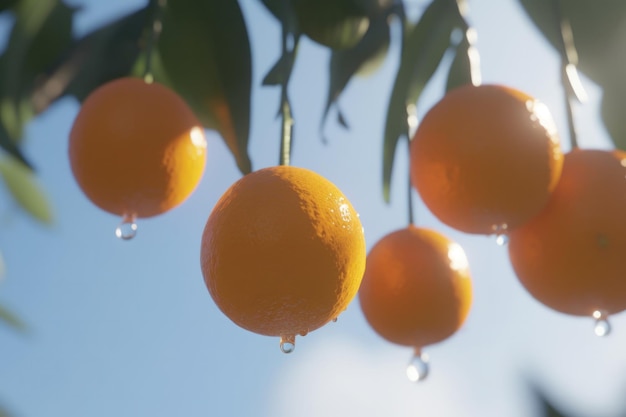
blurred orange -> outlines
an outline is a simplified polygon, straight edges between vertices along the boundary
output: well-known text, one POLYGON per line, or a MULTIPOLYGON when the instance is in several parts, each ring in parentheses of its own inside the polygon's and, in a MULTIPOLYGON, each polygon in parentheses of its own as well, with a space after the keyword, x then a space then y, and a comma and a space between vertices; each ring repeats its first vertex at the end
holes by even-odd
POLYGON ((103 85, 90 94, 82 105, 72 127, 69 143, 69 157, 73 174, 82 190, 95 205, 110 213, 131 218, 156 216, 182 203, 195 189, 203 175, 206 157, 206 141, 203 128, 185 102, 174 92, 165 86, 155 83, 149 84, 138 78, 121 78, 103 85))
POLYGON ((560 176, 563 158, 555 126, 547 107, 526 94, 508 87, 493 85, 474 86, 466 85, 449 92, 427 113, 419 125, 411 144, 411 179, 426 206, 444 223, 463 232, 482 234, 504 233, 526 222, 544 207, 560 176))
POLYGON ((615 313, 626 309, 626 214, 626 152, 616 150, 612 151, 575 149, 566 154, 561 179, 545 209, 528 223, 511 232, 509 244, 509 254, 512 265, 520 281, 533 297, 553 309, 567 314, 592 316, 594 312, 615 313))
POLYGON ((385 235, 368 253, 366 270, 359 292, 360 305, 365 317, 373 329, 386 340, 397 344, 415 347, 417 352, 421 348, 441 341, 451 336, 461 327, 469 312, 472 300, 472 289, 468 261, 461 246, 435 231, 411 226, 385 235))

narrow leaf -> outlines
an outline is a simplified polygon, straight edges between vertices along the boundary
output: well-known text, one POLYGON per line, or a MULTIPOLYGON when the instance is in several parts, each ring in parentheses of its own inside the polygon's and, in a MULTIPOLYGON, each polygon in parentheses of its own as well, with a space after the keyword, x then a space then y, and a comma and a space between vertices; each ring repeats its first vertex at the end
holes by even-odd
POLYGON ((71 95, 82 101, 95 89, 106 82, 129 74, 138 58, 140 51, 140 41, 149 13, 146 7, 124 17, 92 32, 75 42, 60 64, 52 71, 50 75, 39 84, 33 95, 33 99, 37 110, 41 111, 56 99, 65 94, 71 95))
POLYGON ((626 88, 622 87, 622 89, 610 90, 606 89, 604 92, 601 103, 601 117, 603 121, 615 147, 626 152, 626 123, 624 123, 624 108, 626 108, 626 88))
POLYGON ((27 167, 33 171, 33 166, 30 162, 25 156, 15 141, 11 138, 1 122, 0 123, 0 147, 12 157, 18 160, 27 167))
POLYGON ((263 78, 262 85, 267 86, 278 86, 284 83, 285 81, 284 77, 288 70, 290 55, 282 55, 279 59, 263 78))
MULTIPOLYGON (((0 13, 1 13, 12 8, 13 7, 17 4, 18 0, 0 0, 0 13)), ((1 413, 0 415, 1 417, 1 413)))
POLYGON ((451 64, 448 75, 446 85, 446 92, 458 87, 467 84, 479 85, 481 82, 478 51, 473 44, 474 39, 473 29, 468 27, 465 31, 463 38, 456 48, 454 58, 451 64))
POLYGON ((14 8, 16 21, 12 28, 7 46, 2 58, 2 68, 0 85, 1 109, 0 119, 10 137, 15 141, 21 139, 23 127, 36 113, 30 95, 38 79, 46 73, 72 41, 72 22, 74 9, 69 7, 59 0, 21 0, 14 8))
MULTIPOLYGON (((626 50, 623 46, 626 41, 626 33, 623 29, 623 23, 626 19, 626 3, 622 0, 604 0, 601 8, 594 2, 577 0, 577 1, 560 1, 560 13, 569 23, 578 63, 574 62, 581 71, 605 88, 615 88, 618 83, 623 83, 623 75, 626 71, 626 50)), ((560 53, 562 46, 562 34, 557 13, 551 1, 539 0, 518 0, 524 11, 549 43, 560 53)), ((572 55, 570 50, 570 60, 572 55)))
POLYGON ((349 129, 349 126, 345 117, 340 109, 338 109, 337 112, 337 120, 340 125, 346 129, 349 129))
POLYGON ((19 205, 34 218, 44 224, 51 224, 53 220, 52 211, 43 190, 37 182, 36 178, 32 171, 21 163, 11 158, 4 158, 0 160, 0 173, 9 191, 19 205))
POLYGON ((238 2, 231 0, 178 0, 173 2, 169 2, 164 11, 163 20, 163 29, 159 43, 159 49, 164 67, 173 86, 188 102, 201 122, 207 127, 215 129, 219 132, 233 155, 241 172, 248 173, 252 169, 247 149, 250 123, 251 81, 251 50, 246 26, 238 2))
POLYGON ((382 62, 388 49, 390 40, 390 31, 387 14, 382 14, 372 21, 367 31, 358 44, 351 48, 332 51, 330 62, 330 78, 329 87, 326 104, 323 115, 321 125, 323 126, 327 117, 331 107, 337 100, 346 87, 352 77, 368 65, 372 66, 375 65, 372 61, 382 62))
POLYGON ((390 186, 396 147, 401 137, 410 135, 408 121, 409 115, 408 106, 414 107, 422 91, 438 67, 446 51, 450 46, 450 37, 453 29, 461 24, 458 18, 458 10, 455 3, 448 0, 433 0, 426 9, 417 24, 409 28, 409 32, 404 34, 400 65, 392 91, 387 114, 384 137, 383 160, 383 196, 385 201, 390 202, 390 186))

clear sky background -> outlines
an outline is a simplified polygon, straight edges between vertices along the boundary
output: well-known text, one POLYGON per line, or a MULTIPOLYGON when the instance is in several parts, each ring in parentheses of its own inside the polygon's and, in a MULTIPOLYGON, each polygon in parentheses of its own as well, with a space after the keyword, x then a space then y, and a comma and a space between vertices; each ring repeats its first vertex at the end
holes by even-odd
MULTIPOLYGON (((54 207, 56 222, 51 228, 41 227, 15 207, 4 190, 0 195, 0 243, 8 270, 0 286, 0 302, 18 313, 29 324, 29 333, 22 336, 0 326, 0 401, 20 417, 200 416, 293 417, 409 417, 523 417, 537 415, 528 382, 537 382, 555 402, 579 416, 610 417, 626 411, 626 316, 612 317, 613 333, 605 339, 594 336, 592 320, 555 313, 533 300, 517 281, 509 265, 505 248, 497 246, 493 237, 466 235, 445 227, 415 198, 417 224, 442 231, 465 248, 472 272, 475 292, 473 309, 463 329, 444 343, 426 348, 431 360, 431 376, 421 384, 409 383, 404 372, 412 350, 385 342, 367 326, 356 299, 337 321, 298 339, 293 355, 281 354, 277 339, 252 334, 231 323, 212 302, 202 278, 199 261, 200 240, 205 221, 218 198, 241 175, 218 135, 208 130, 208 164, 201 185, 186 203, 163 216, 140 221, 137 238, 126 243, 113 236, 118 219, 96 208, 81 193, 71 175, 67 153, 68 134, 79 103, 65 98, 28 126, 25 152, 37 166, 40 180, 54 207)), ((369 248, 384 235, 406 225, 406 147, 399 146, 390 205, 383 203, 381 187, 382 137, 386 108, 398 61, 398 30, 395 26, 390 54, 376 75, 352 81, 339 102, 352 129, 338 128, 332 115, 324 130, 330 142, 324 146, 318 130, 327 87, 328 51, 304 39, 292 79, 291 94, 296 119, 293 164, 315 170, 339 185, 360 213, 369 248)), ((484 82, 509 84, 543 100, 552 110, 567 150, 567 136, 557 54, 541 39, 515 0, 470 0, 470 18, 476 28, 484 82)), ((260 86, 261 79, 279 56, 279 25, 257 0, 241 0, 253 48, 253 98, 250 152, 255 169, 278 162, 280 124, 275 117, 280 91, 260 86)), ((598 89, 584 78, 591 100, 574 108, 581 147, 610 148, 606 133, 598 121, 598 89)), ((77 33, 82 33, 147 3, 139 0, 71 1, 86 6, 77 15, 77 33)), ((421 116, 443 93, 444 77, 438 76, 417 107, 421 116)), ((418 16, 427 1, 409 0, 410 12, 418 16)), ((0 22, 0 48, 6 37, 7 21, 0 22)))

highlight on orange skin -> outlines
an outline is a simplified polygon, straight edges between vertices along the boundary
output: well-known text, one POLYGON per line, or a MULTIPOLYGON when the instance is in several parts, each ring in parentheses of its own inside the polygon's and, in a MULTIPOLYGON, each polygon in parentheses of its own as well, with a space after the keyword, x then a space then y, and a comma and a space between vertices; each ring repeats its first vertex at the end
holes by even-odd
POLYGON ((307 334, 334 319, 346 308, 358 291, 365 266, 365 241, 359 216, 343 193, 329 181, 310 170, 291 166, 277 166, 259 170, 245 176, 230 187, 215 206, 204 229, 201 251, 201 266, 207 288, 220 310, 240 327, 262 335, 279 336, 289 343, 295 343, 295 336, 307 334))
POLYGON ((380 336, 393 343, 413 347, 418 351, 425 346, 437 343, 451 336, 462 326, 470 310, 472 299, 472 288, 468 262, 462 247, 434 230, 419 228, 412 225, 406 228, 395 231, 385 236, 373 247, 368 255, 365 274, 359 292, 359 298, 362 311, 369 324, 380 336))
POLYGON ((472 86, 468 85, 451 91, 427 112, 417 129, 411 144, 411 180, 426 206, 441 221, 449 226, 466 233, 487 234, 497 233, 498 229, 511 230, 529 220, 545 206, 560 177, 563 157, 557 132, 549 111, 545 105, 522 92, 508 87, 493 85, 472 86))
POLYGON ((510 260, 519 280, 533 297, 545 305, 559 312, 602 319, 601 315, 615 314, 626 309, 626 265, 623 258, 626 253, 626 166, 626 152, 618 150, 609 151, 585 149, 575 149, 566 154, 561 179, 545 209, 529 222, 511 233, 508 247, 510 260))
POLYGON ((72 127, 69 143, 69 158, 73 174, 78 184, 87 197, 97 206, 110 213, 133 218, 156 216, 179 205, 195 190, 204 172, 206 157, 206 140, 203 128, 187 105, 175 92, 158 83, 149 84, 138 78, 120 78, 98 88, 84 101, 72 127))

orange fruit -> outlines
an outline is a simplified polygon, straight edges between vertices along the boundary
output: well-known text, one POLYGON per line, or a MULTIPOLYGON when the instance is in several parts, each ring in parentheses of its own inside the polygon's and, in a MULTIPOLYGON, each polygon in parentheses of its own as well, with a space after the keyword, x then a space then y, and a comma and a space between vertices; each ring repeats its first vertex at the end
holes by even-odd
POLYGON ((129 218, 150 217, 163 213, 182 203, 195 189, 204 172, 206 153, 206 141, 202 126, 184 101, 174 92, 161 84, 153 83, 149 84, 138 78, 121 78, 105 84, 98 88, 86 98, 72 126, 69 142, 69 157, 73 174, 83 192, 94 204, 107 212, 129 218))
POLYGON ((538 213, 545 205, 560 176, 563 156, 554 123, 546 106, 524 93, 508 87, 493 85, 466 85, 450 91, 425 115, 412 140, 410 156, 412 182, 427 207, 439 220, 453 228, 467 233, 486 234, 505 232, 521 225, 538 213))
POLYGON ((201 268, 210 294, 223 313, 242 328, 264 335, 281 337, 283 350, 291 350, 296 334, 304 335, 334 319, 346 308, 357 292, 365 266, 365 240, 359 216, 343 193, 327 179, 307 169, 289 166, 277 166, 259 170, 245 176, 231 186, 214 207, 203 232, 201 250, 201 268), (291 348, 284 348, 283 343, 291 343, 291 348))
POLYGON ((422 347, 439 342, 453 335, 463 324, 470 310, 472 299, 472 288, 469 268, 466 256, 461 246, 435 231, 412 226, 395 231, 385 236, 372 248, 367 257, 366 269, 359 292, 360 306, 368 323, 383 338, 393 343, 414 347, 417 353, 422 347))
POLYGON ((509 257, 515 272, 520 281, 533 297, 554 310, 573 315, 592 316, 596 312, 611 314, 626 310, 626 265, 624 258, 626 251, 626 152, 575 149, 566 154, 561 179, 545 209, 528 223, 511 232, 509 244, 509 257))

